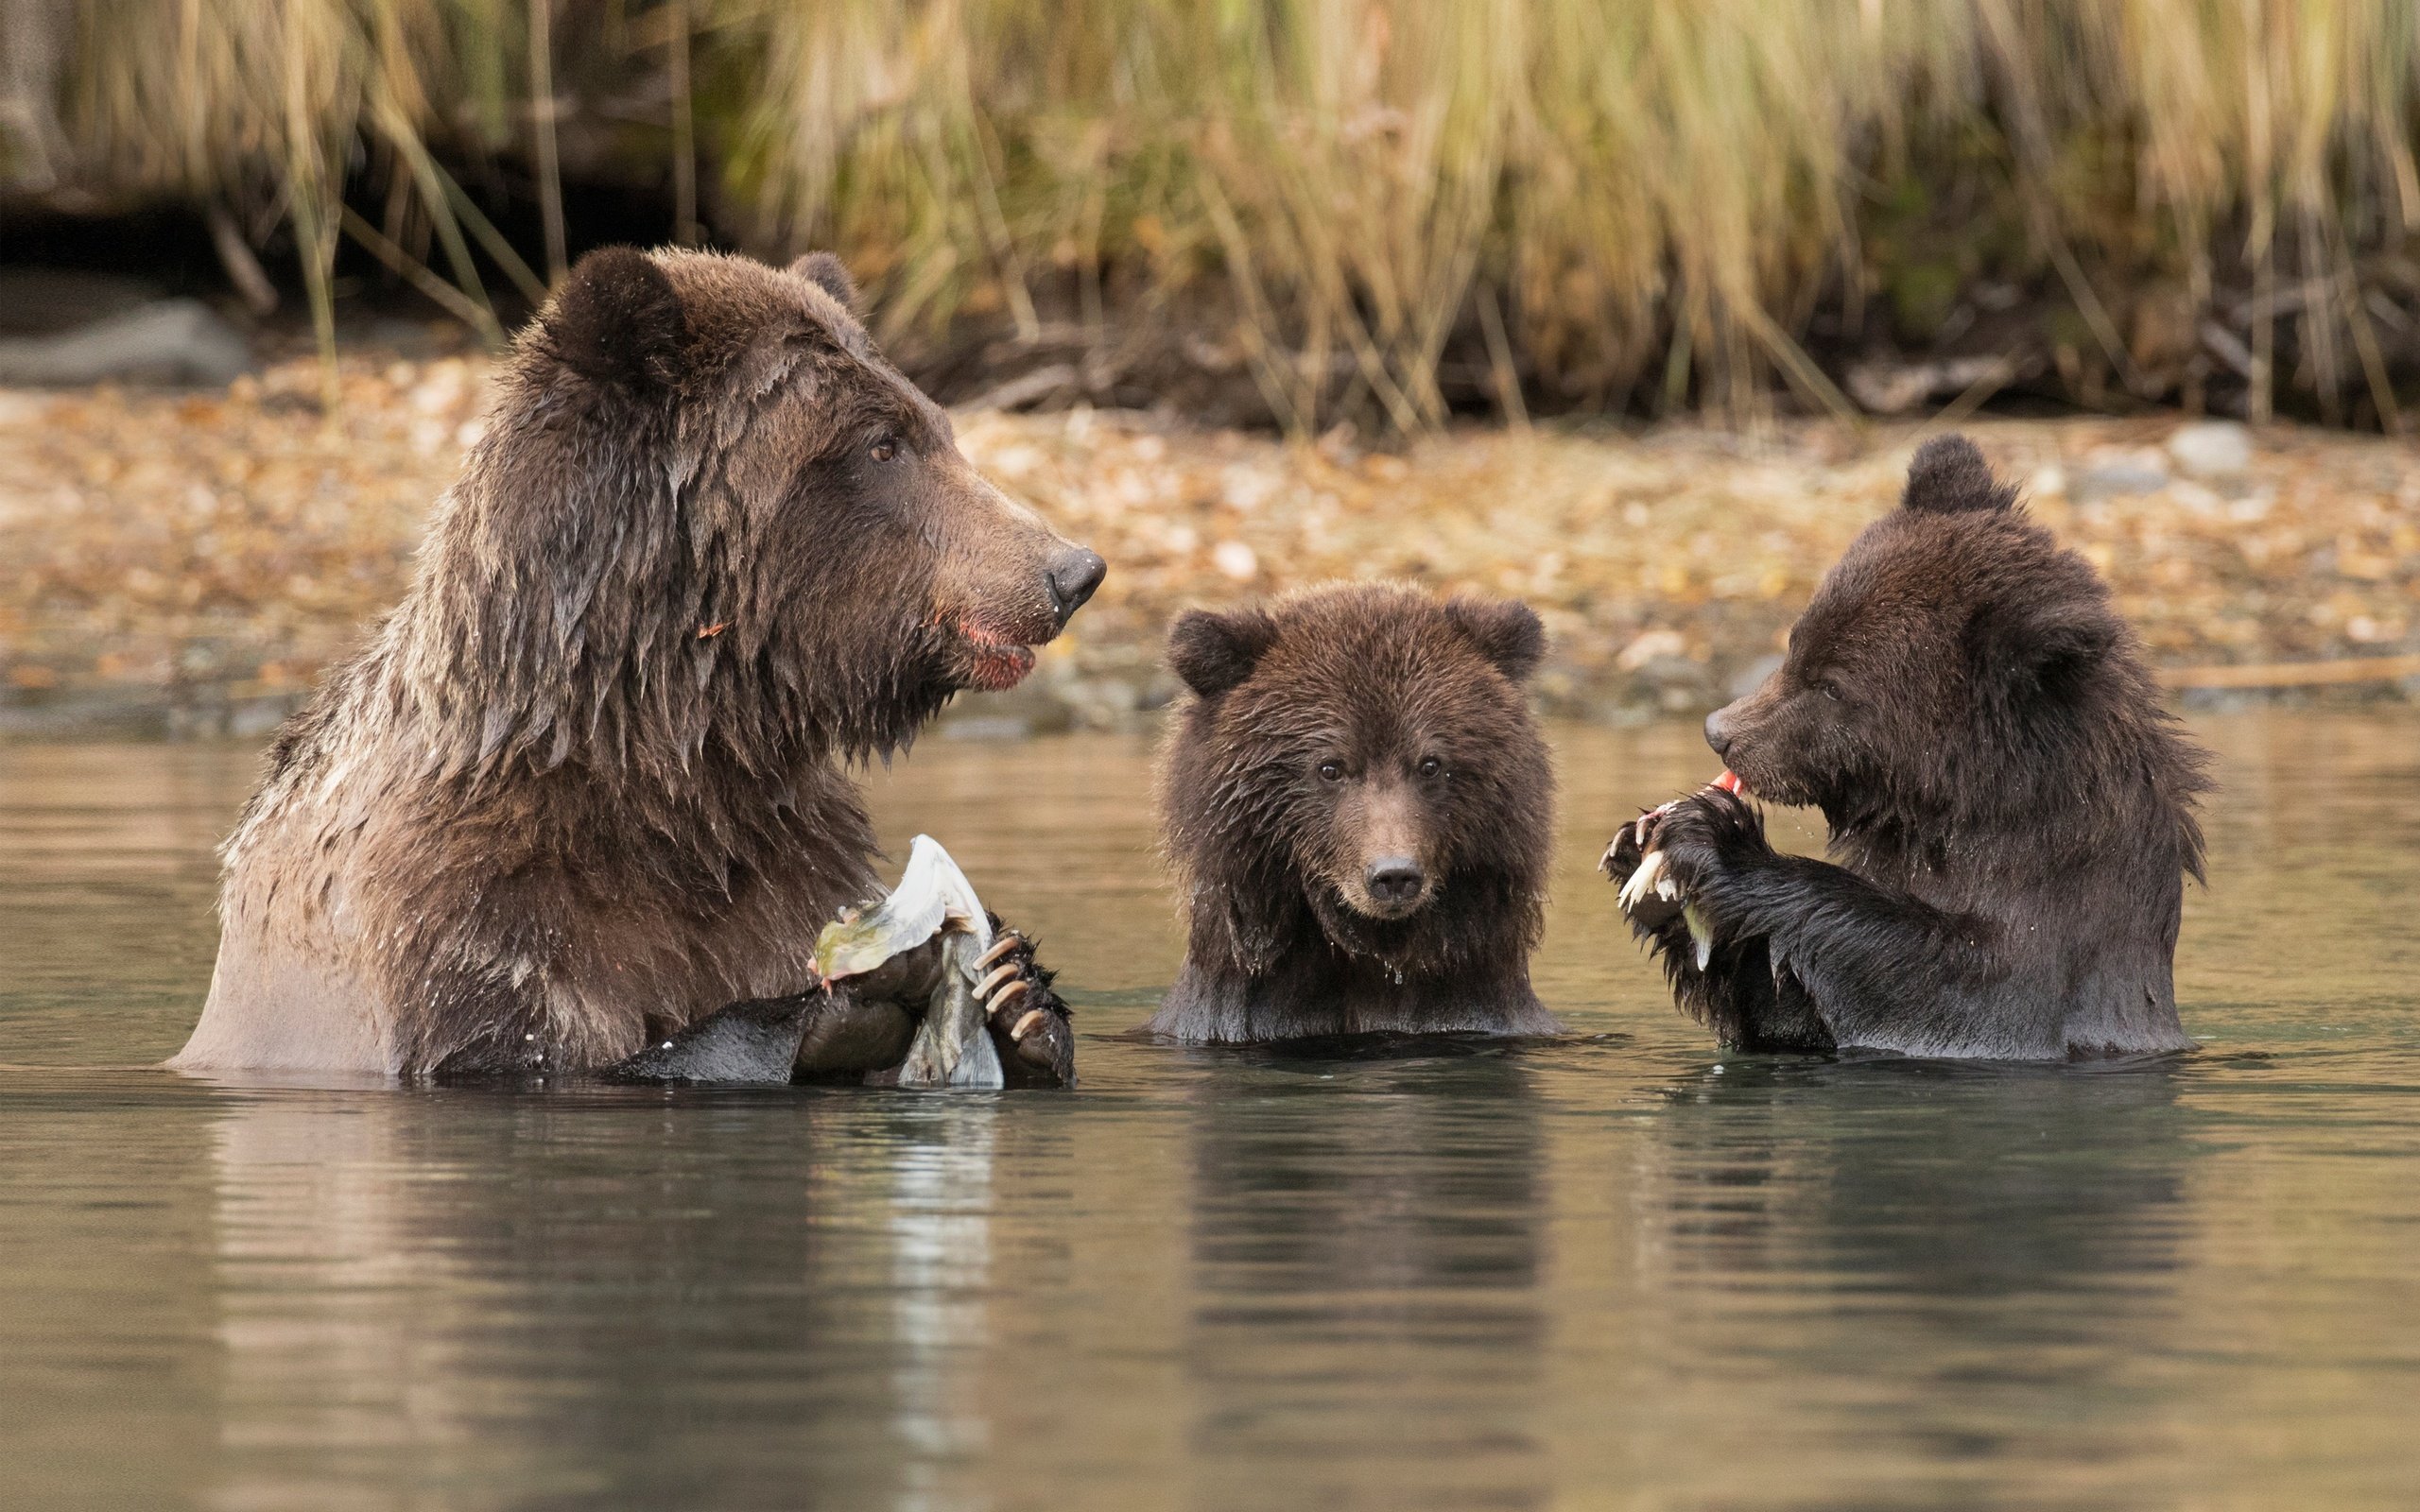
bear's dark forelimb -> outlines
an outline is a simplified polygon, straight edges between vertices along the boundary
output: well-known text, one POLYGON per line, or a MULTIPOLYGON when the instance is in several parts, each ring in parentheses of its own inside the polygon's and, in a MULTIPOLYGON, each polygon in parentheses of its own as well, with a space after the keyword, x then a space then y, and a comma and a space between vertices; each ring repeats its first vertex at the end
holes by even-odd
MULTIPOLYGON (((1836 1044, 1796 981, 1775 974, 1764 937, 1716 933, 1704 966, 1698 965, 1697 943, 1687 926, 1682 902, 1663 900, 1651 890, 1628 911, 1632 930, 1662 963, 1679 1005, 1731 1049, 1769 1051, 1830 1051, 1836 1044)), ((1624 826, 1606 852, 1600 867, 1617 888, 1627 884, 1643 859, 1641 831, 1653 832, 1655 815, 1624 826)))
POLYGON ((1651 820, 1647 844, 1664 852, 1666 867, 1712 935, 1715 949, 1704 971, 1694 971, 1695 947, 1685 920, 1667 920, 1651 934, 1685 1000, 1696 995, 1725 1036, 1743 1045, 1823 1048, 1841 1043, 1920 1049, 1929 1021, 1955 1019, 1960 1003, 2001 974, 1995 952, 1999 926, 1991 920, 1957 915, 1881 886, 1828 862, 1772 851, 1755 809, 1728 792, 1709 789, 1651 820))
POLYGON ((926 996, 876 992, 853 981, 831 988, 821 1010, 811 1018, 796 1052, 793 1079, 850 1079, 868 1072, 896 1067, 906 1058, 923 1016, 926 996))
POLYGON ((602 1071, 602 1076, 613 1081, 700 1083, 733 1085, 786 1085, 809 1020, 822 1005, 824 994, 821 993, 733 1004, 602 1071))
POLYGON ((899 990, 868 991, 855 981, 812 993, 732 1004, 603 1071, 606 1079, 630 1082, 669 1082, 735 1085, 778 1085, 800 1079, 846 1079, 899 1064, 908 1052, 921 1015, 899 990))
POLYGON ((987 1023, 1009 1087, 1072 1087, 1075 1083, 1075 1057, 1070 1010, 1051 987, 1056 973, 1037 964, 1035 944, 1014 930, 1004 928, 995 914, 990 919, 997 938, 979 963, 977 994, 987 1009, 987 1023))

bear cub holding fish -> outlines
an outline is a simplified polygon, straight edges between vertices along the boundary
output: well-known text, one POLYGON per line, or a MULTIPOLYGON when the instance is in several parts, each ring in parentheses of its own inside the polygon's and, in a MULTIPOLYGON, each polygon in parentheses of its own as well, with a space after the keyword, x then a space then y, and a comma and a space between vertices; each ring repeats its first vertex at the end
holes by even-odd
POLYGON ((1315 589, 1259 607, 1182 615, 1170 633, 1169 662, 1191 694, 1163 746, 1160 782, 1166 850, 1178 875, 1188 941, 1178 980, 1149 1030, 1191 1043, 1241 1043, 1359 1032, 1550 1034, 1560 1027, 1532 992, 1527 963, 1538 940, 1551 837, 1552 774, 1523 687, 1545 649, 1540 620, 1521 603, 1434 598, 1405 587, 1370 584, 1315 589))
POLYGON ((1954 436, 1927 442, 1913 458, 1901 506, 1870 525, 1828 574, 1791 633, 1784 663, 1755 691, 1707 718, 1706 740, 1726 765, 1723 782, 1626 824, 1604 858, 1638 932, 1661 957, 1681 1005, 1731 1045, 1753 1050, 1872 1049, 1921 1056, 2061 1060, 2188 1049, 2171 987, 2184 876, 2203 877, 2195 799, 2208 788, 2204 757, 2162 708, 2137 642, 2092 566, 2029 520, 1971 442, 1954 436), (1774 852, 1747 798, 1821 808, 1830 830, 1830 862, 1774 852))

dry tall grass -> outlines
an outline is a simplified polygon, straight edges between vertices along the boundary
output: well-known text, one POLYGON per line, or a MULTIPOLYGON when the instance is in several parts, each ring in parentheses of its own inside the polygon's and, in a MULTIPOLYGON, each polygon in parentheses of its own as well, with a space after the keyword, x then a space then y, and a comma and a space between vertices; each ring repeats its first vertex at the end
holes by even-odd
POLYGON ((1517 414, 1520 381, 1565 404, 1705 402, 1753 412, 1777 377, 1813 404, 1846 406, 1801 344, 1819 299, 1925 305, 1925 288, 1992 265, 2061 292, 2087 356, 2139 387, 2145 341, 2114 288, 2173 285, 2190 321, 2205 319, 2234 278, 2253 412, 2293 385, 2332 412, 2357 395, 2390 422, 2398 411, 2378 322, 2402 322, 2420 273, 2401 249, 2420 213, 2411 93, 2420 43, 2414 0, 89 0, 78 9, 57 94, 59 133, 87 181, 232 198, 291 230, 324 318, 329 259, 348 232, 479 323, 492 324, 484 280, 538 281, 442 165, 497 158, 530 166, 548 209, 544 266, 561 259, 554 137, 584 122, 619 164, 696 196, 698 152, 710 218, 765 248, 837 244, 871 279, 890 327, 930 327, 972 307, 1038 330, 1040 289, 1074 287, 1089 322, 1215 293, 1272 414, 1296 429, 1356 404, 1410 431, 1441 419, 1440 357, 1454 333, 1480 332, 1497 395, 1517 414), (344 211, 347 191, 387 196, 382 219, 344 211), (2277 371, 2286 329, 2297 366, 2277 371))

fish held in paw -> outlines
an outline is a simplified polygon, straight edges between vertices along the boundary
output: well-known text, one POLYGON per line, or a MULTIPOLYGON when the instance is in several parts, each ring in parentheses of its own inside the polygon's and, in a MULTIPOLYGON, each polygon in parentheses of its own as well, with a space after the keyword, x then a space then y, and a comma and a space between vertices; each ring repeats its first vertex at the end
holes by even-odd
POLYGON ((994 943, 989 917, 967 879, 943 848, 928 836, 918 835, 897 886, 880 902, 827 924, 817 940, 816 961, 827 983, 841 984, 875 971, 895 958, 939 939, 942 969, 926 990, 922 1020, 904 1061, 882 1076, 881 1084, 910 1089, 999 1089, 1006 1081, 985 1028, 987 1016, 977 997, 974 965, 994 943))
MULTIPOLYGON (((1673 799, 1646 812, 1629 825, 1608 845, 1599 868, 1619 885, 1617 902, 1636 929, 1652 935, 1678 918, 1686 933, 1690 948, 1686 959, 1702 973, 1710 965, 1716 935, 1706 913, 1688 896, 1688 890, 1670 865, 1666 851, 1656 848, 1658 826, 1687 799, 1673 799), (1625 845, 1638 851, 1626 878, 1622 875, 1625 845)), ((1698 791, 1746 798, 1745 786, 1738 775, 1727 768, 1698 791)))

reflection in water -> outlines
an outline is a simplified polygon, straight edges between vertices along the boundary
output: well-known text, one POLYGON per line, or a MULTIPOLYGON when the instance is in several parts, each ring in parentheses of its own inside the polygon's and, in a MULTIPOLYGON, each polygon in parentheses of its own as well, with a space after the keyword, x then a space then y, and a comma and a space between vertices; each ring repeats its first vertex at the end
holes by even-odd
POLYGON ((892 1318, 899 1348, 893 1373, 896 1432, 904 1442, 910 1495, 900 1499, 903 1505, 931 1505, 937 1488, 917 1472, 938 1461, 969 1459, 988 1448, 987 1425, 962 1365, 989 1342, 985 1317, 991 1280, 990 1214, 994 1101, 976 1102, 938 1100, 930 1130, 940 1137, 902 1149, 894 1164, 890 1203, 892 1318))
POLYGON ((1938 1296, 1991 1297, 2043 1285, 2087 1286, 2111 1273, 2172 1269, 2185 1150, 2174 1074, 2182 1059, 2068 1069, 1748 1057, 1680 1077, 1658 1128, 1676 1268, 1715 1274, 1768 1269, 1773 1242, 1811 1225, 1828 1269, 1938 1296), (1856 1122, 1843 1126, 1842 1104, 1856 1107, 1856 1122))
POLYGON ((965 1367, 987 1345, 993 1104, 935 1098, 874 1114, 880 1131, 840 1128, 843 1099, 463 1093, 284 1093, 236 1102, 216 1124, 213 1145, 231 1473, 213 1499, 229 1508, 354 1506, 402 1486, 449 1505, 588 1505, 600 1495, 721 1503, 937 1506, 928 1470, 983 1451, 985 1425, 965 1367))
POLYGON ((1167 1505, 2309 1507, 2420 1505, 2420 715, 2269 713, 2197 723, 2221 760, 2210 890, 2189 889, 2178 988, 2203 1052, 2168 1064, 2019 1070, 1724 1056, 1676 1012, 1590 868, 1612 819, 1709 775, 1694 730, 1557 731, 1565 804, 1539 990, 1585 1038, 1516 1049, 1361 1044, 1185 1053, 1122 1038, 1150 1014, 1182 947, 1153 854, 1142 741, 1082 738, 994 748, 935 742, 874 783, 877 823, 895 855, 919 829, 939 835, 1076 988, 1084 1087, 1074 1094, 412 1091, 210 1086, 152 1073, 26 1069, 141 1061, 171 1050, 190 1024, 211 960, 210 849, 250 784, 251 751, 1 749, 0 1233, 0 1502, 12 1506, 1111 1508, 1167 1505))
POLYGON ((1640 1154, 1641 1287, 1670 1299, 1663 1349, 1720 1365, 1667 1410, 1685 1418, 1719 1464, 1754 1465, 1781 1449, 1824 1478, 1856 1485, 1880 1464, 1893 1471, 1864 1494, 1923 1504, 1997 1503, 1993 1481, 2020 1485, 2019 1504, 2048 1490, 2115 1492, 2094 1469, 2169 1438, 2168 1403, 2131 1362, 2182 1347, 2181 1275, 2194 1256, 2188 1177, 2196 1159, 2174 1061, 2072 1069, 1945 1066, 1881 1060, 1849 1064, 1750 1057, 1677 1078, 1640 1154), (2044 1445, 2057 1443, 2065 1469, 2051 1483, 2040 1479, 2044 1445))
POLYGON ((1190 1376, 1201 1395, 1193 1448, 1225 1473, 1206 1485, 1204 1505, 1537 1506, 1547 1498, 1544 1447, 1531 1432, 1546 1326, 1538 1297, 1540 1133, 1526 1071, 1507 1054, 1323 1061, 1300 1049, 1289 1055, 1185 1052, 1206 1068, 1190 1097, 1194 1174, 1190 1210, 1196 1301, 1187 1350, 1190 1376))

